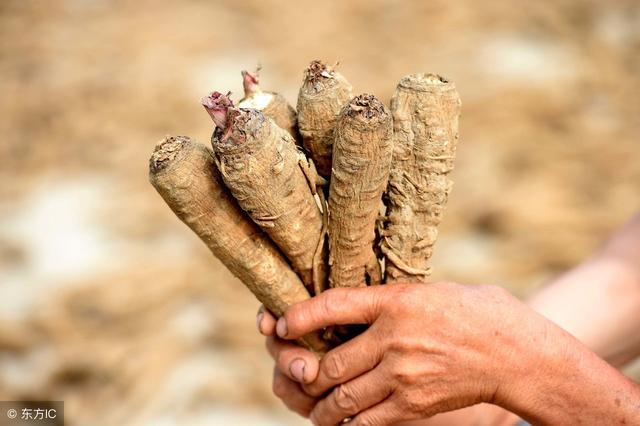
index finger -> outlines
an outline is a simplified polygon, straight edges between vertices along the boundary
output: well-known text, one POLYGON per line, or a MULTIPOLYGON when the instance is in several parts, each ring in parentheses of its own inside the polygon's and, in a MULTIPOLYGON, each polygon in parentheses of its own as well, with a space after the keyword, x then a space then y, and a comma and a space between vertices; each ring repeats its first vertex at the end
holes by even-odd
POLYGON ((310 299, 300 302, 289 307, 277 323, 276 330, 279 337, 289 339, 294 339, 316 330, 332 325, 351 324, 370 324, 374 322, 381 312, 385 286, 376 286, 374 287, 352 288, 338 288, 330 289, 310 299))

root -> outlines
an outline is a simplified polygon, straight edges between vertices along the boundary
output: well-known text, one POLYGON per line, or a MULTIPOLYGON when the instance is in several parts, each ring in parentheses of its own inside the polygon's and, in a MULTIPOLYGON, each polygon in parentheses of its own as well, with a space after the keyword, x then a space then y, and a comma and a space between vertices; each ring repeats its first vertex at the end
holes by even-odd
POLYGON ((330 286, 335 287, 355 287, 379 284, 382 280, 381 268, 373 248, 376 224, 381 206, 381 197, 387 185, 393 145, 391 115, 380 101, 371 95, 360 95, 347 104, 342 111, 337 124, 333 163, 333 173, 330 185, 329 208, 330 286))
MULTIPOLYGON (((290 305, 305 300, 310 297, 299 277, 292 271, 287 262, 270 240, 251 220, 242 210, 225 187, 215 165, 211 150, 187 137, 178 136, 167 138, 158 144, 150 159, 149 174, 150 181, 175 214, 198 235, 217 258, 275 315, 281 316, 290 305)), ((328 348, 318 332, 301 338, 301 343, 319 354, 324 353, 328 348)))
MULTIPOLYGON (((290 135, 257 110, 239 110, 229 109, 226 130, 217 128, 212 137, 212 143, 223 180, 241 207, 271 238, 289 260, 292 266, 310 291, 314 290, 314 268, 318 243, 321 239, 323 225, 322 216, 314 197, 315 185, 310 186, 299 162, 299 153, 290 135)), ((318 279, 322 280, 321 268, 316 265, 318 279)))
POLYGON ((426 282, 430 269, 427 265, 437 237, 437 231, 452 185, 448 177, 453 167, 458 137, 458 120, 460 109, 460 100, 453 84, 439 76, 431 74, 416 74, 404 77, 399 83, 391 102, 391 110, 394 120, 394 147, 392 168, 385 198, 387 205, 386 219, 381 234, 381 249, 385 255, 385 282, 426 282))
POLYGON ((310 155, 320 175, 327 179, 331 178, 332 156, 332 148, 334 137, 334 130, 338 116, 342 108, 352 97, 352 87, 343 76, 332 68, 317 60, 312 62, 305 71, 304 80, 299 92, 297 105, 299 130, 303 140, 304 147, 310 155))

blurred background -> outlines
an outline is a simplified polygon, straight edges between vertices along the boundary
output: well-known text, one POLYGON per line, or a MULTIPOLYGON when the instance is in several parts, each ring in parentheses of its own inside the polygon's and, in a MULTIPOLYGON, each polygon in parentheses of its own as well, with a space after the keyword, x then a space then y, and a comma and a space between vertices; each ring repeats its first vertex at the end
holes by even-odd
POLYGON ((255 329, 256 301, 172 214, 147 181, 147 160, 156 142, 168 134, 187 134, 207 144, 213 125, 198 101, 209 90, 231 91, 241 98, 240 70, 262 64, 263 88, 282 92, 294 105, 304 68, 312 58, 336 63, 358 92, 371 92, 387 102, 401 76, 414 72, 437 72, 455 81, 463 101, 461 136, 454 187, 433 260, 434 278, 503 285, 521 297, 583 259, 640 206, 640 3, 634 0, 590 1, 543 0, 534 2, 472 1, 211 1, 3 0, 0 4, 0 314, 0 400, 65 400, 68 425, 189 424, 303 425, 270 395, 271 362, 255 329))

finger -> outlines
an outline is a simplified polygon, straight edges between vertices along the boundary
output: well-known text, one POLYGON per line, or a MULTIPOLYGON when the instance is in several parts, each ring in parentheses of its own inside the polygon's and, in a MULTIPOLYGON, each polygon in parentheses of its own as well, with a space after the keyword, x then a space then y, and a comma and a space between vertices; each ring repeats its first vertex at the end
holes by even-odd
POLYGON ((347 425, 354 426, 383 426, 395 424, 400 421, 403 420, 415 419, 417 416, 403 409, 398 397, 397 399, 393 394, 380 403, 363 411, 355 416, 352 420, 346 423, 347 425))
POLYGON ((319 401, 311 413, 310 418, 315 425, 323 426, 340 424, 343 419, 353 416, 379 403, 387 398, 392 393, 393 389, 391 383, 380 367, 370 372, 367 373, 337 387, 325 398, 319 401))
POLYGON ((383 351, 377 337, 377 332, 374 325, 370 329, 326 353, 320 361, 317 379, 308 384, 304 384, 303 388, 309 395, 316 396, 321 396, 328 390, 339 384, 344 383, 373 369, 379 364, 383 357, 383 351))
POLYGON ((264 306, 261 306, 257 314, 256 320, 258 329, 260 333, 266 336, 275 335, 276 319, 264 306))
POLYGON ((375 287, 351 288, 340 288, 330 289, 312 298, 293 305, 287 309, 284 316, 277 321, 276 329, 277 333, 281 338, 294 339, 316 330, 332 325, 343 324, 371 324, 380 314, 385 286, 373 286, 375 287))
POLYGON ((273 383, 273 391, 276 396, 281 399, 286 406, 291 410, 305 417, 309 417, 311 411, 317 402, 317 400, 305 394, 301 389, 298 383, 294 382, 279 371, 277 367, 274 368, 273 383))
POLYGON ((267 349, 276 362, 276 368, 284 374, 290 379, 300 383, 309 383, 315 380, 318 373, 319 363, 317 357, 311 352, 301 347, 273 336, 269 336, 266 343, 267 349))

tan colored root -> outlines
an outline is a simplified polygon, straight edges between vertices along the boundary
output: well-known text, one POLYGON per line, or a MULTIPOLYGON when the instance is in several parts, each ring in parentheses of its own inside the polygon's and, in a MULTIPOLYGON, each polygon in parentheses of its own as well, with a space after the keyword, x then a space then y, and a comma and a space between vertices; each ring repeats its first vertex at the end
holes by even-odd
POLYGON ((262 111, 264 115, 272 119, 280 127, 288 132, 294 139, 297 145, 302 147, 301 140, 298 129, 297 119, 297 115, 295 110, 282 95, 273 92, 269 92, 273 97, 271 101, 262 111))
POLYGON ((309 290, 313 290, 317 286, 323 287, 328 275, 323 257, 316 255, 323 232, 322 215, 314 199, 315 186, 308 183, 303 168, 309 166, 300 163, 303 159, 289 134, 256 110, 230 110, 229 115, 233 121, 229 138, 223 141, 221 131, 214 132, 212 143, 220 172, 225 183, 244 211, 265 231, 284 253, 309 290), (314 269, 316 278, 320 282, 314 284, 314 269))
MULTIPOLYGON (((309 295, 303 284, 268 238, 245 214, 225 187, 216 168, 211 150, 187 137, 178 136, 167 138, 157 145, 151 157, 149 176, 150 181, 176 215, 198 235, 212 252, 235 276, 239 278, 264 306, 276 315, 281 317, 289 305, 308 299, 309 295)), ((323 354, 328 348, 318 332, 305 337, 299 342, 319 354, 323 354)))
POLYGON ((299 92, 297 104, 298 120, 298 125, 304 146, 313 160, 320 175, 328 179, 331 177, 332 155, 332 147, 334 139, 334 130, 337 118, 342 108, 352 97, 352 87, 346 79, 338 72, 318 61, 313 61, 305 72, 304 80, 299 92))
POLYGON ((387 216, 381 234, 381 248, 385 256, 385 282, 426 282, 430 271, 427 265, 437 237, 437 230, 453 183, 447 176, 453 168, 458 138, 458 122, 461 103, 454 84, 439 76, 431 74, 413 74, 405 77, 401 80, 391 101, 391 111, 393 115, 395 142, 392 167, 385 199, 387 206, 387 216))
POLYGON ((346 105, 338 118, 333 155, 333 173, 330 185, 329 206, 330 286, 335 287, 356 287, 380 283, 382 279, 379 263, 373 249, 376 223, 381 206, 381 197, 387 185, 393 147, 391 114, 378 99, 369 95, 360 95, 346 105))

